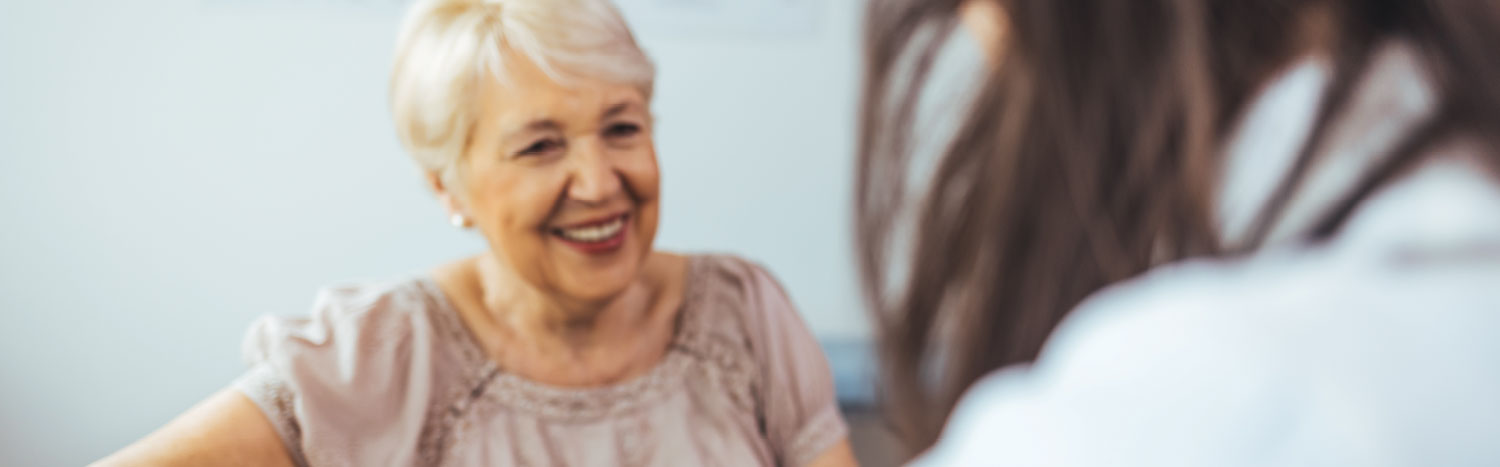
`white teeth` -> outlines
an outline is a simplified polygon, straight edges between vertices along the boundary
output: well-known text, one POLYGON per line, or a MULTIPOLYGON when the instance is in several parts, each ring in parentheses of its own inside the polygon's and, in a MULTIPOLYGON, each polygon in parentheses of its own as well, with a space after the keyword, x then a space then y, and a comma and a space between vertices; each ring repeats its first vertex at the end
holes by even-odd
POLYGON ((596 226, 571 229, 561 229, 560 232, 566 239, 583 242, 599 242, 613 237, 620 231, 623 226, 623 218, 618 218, 605 224, 596 226))

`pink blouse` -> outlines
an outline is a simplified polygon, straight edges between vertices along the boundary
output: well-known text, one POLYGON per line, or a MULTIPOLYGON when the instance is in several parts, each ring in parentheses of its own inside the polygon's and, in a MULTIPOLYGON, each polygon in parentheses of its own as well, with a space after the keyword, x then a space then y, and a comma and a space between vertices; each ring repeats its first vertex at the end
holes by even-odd
POLYGON ((511 374, 487 358, 433 280, 425 276, 403 281, 330 287, 321 293, 309 318, 264 317, 247 334, 244 351, 251 368, 233 384, 265 412, 298 465, 326 466, 613 465, 803 465, 845 438, 848 430, 840 415, 826 358, 782 289, 766 271, 744 260, 727 256, 692 256, 686 295, 668 354, 646 374, 615 385, 582 389, 552 387, 511 374))

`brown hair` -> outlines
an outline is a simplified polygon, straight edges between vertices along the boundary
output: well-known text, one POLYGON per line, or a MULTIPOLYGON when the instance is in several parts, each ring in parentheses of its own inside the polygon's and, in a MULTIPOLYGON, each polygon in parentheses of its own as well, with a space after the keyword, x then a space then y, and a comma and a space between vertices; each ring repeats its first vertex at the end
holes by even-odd
POLYGON ((1480 138, 1493 155, 1500 146, 1500 57, 1491 50, 1500 41, 1500 2, 1472 0, 1387 1, 1289 0, 1221 1, 1199 0, 997 0, 1008 17, 1002 64, 988 69, 966 118, 941 156, 913 221, 912 247, 905 262, 891 259, 906 196, 918 99, 938 53, 956 25, 961 0, 872 0, 867 16, 865 67, 855 200, 859 258, 866 298, 873 311, 884 370, 883 399, 897 433, 914 453, 930 446, 962 391, 984 374, 1006 365, 1032 361, 1056 324, 1086 296, 1165 261, 1221 253, 1209 208, 1218 161, 1215 154, 1251 96, 1306 45, 1288 32, 1310 7, 1323 8, 1332 22, 1333 76, 1310 139, 1294 169, 1256 223, 1262 236, 1297 186, 1331 121, 1338 115, 1377 43, 1388 38, 1403 38, 1417 47, 1435 81, 1439 98, 1437 116, 1415 131, 1318 226, 1311 242, 1332 234, 1358 202, 1411 164, 1438 139, 1460 132, 1480 138), (891 289, 891 276, 905 277, 891 289))

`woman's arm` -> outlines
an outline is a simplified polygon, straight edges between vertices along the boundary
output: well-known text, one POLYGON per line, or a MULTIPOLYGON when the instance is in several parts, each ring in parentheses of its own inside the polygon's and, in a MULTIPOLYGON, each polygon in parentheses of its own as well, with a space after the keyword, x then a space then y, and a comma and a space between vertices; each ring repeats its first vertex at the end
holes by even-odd
POLYGON ((807 467, 854 467, 858 465, 857 461, 854 455, 849 441, 845 439, 825 451, 809 463, 807 467))
POLYGON ((294 464, 271 422, 251 400, 236 390, 227 389, 216 393, 143 439, 92 465, 97 467, 156 466, 265 466, 290 467, 294 464))

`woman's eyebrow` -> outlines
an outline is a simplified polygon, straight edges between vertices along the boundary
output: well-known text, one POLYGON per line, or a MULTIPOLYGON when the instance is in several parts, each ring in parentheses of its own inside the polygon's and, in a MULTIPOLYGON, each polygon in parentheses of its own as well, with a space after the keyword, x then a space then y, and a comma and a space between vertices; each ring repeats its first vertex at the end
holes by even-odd
POLYGON ((601 119, 606 119, 614 117, 626 112, 635 106, 635 101, 631 100, 627 100, 625 101, 619 102, 611 106, 602 114, 601 119))
POLYGON ((524 126, 508 132, 504 135, 506 140, 512 139, 528 133, 552 131, 560 131, 561 126, 557 121, 550 119, 538 119, 529 122, 524 126))

